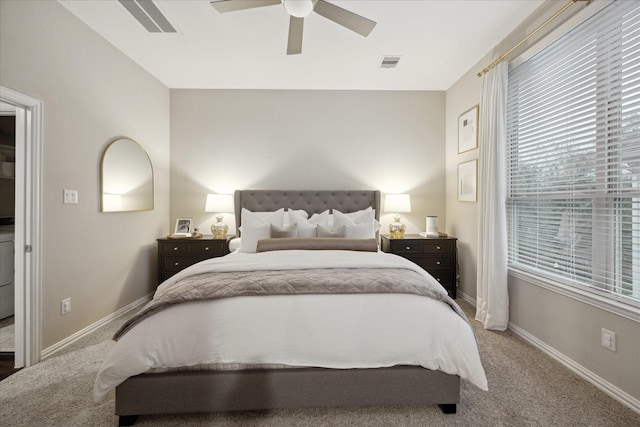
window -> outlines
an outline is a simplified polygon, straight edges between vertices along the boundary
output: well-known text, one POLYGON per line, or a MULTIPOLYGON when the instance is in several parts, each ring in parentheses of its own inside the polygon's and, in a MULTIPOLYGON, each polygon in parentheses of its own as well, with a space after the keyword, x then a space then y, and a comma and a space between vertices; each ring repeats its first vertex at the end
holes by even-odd
POLYGON ((640 306, 640 2, 618 1, 608 6, 537 54, 509 72, 507 111, 507 201, 509 265, 514 268, 640 306))

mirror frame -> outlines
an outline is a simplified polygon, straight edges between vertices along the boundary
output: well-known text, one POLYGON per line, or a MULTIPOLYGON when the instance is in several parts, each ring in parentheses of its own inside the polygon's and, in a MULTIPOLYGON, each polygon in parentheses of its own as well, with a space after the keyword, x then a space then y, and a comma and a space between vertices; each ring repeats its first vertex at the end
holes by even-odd
POLYGON ((100 191, 100 212, 105 213, 128 212, 137 212, 150 210, 154 210, 155 200, 155 176, 152 162, 148 154, 141 144, 131 138, 125 137, 116 137, 109 142, 103 151, 100 162, 100 175, 101 180, 100 191), (151 200, 150 207, 139 209, 105 210, 104 196, 105 178, 105 160, 110 149, 116 144, 123 141, 131 142, 136 145, 145 156, 148 162, 151 173, 151 200))

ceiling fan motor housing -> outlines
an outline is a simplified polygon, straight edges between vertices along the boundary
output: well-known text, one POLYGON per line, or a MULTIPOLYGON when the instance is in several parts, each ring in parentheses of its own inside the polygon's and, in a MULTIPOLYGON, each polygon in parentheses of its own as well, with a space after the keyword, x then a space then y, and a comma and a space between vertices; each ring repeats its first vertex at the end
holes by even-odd
POLYGON ((314 10, 317 0, 281 0, 284 7, 287 12, 292 16, 299 18, 303 18, 308 16, 314 10))

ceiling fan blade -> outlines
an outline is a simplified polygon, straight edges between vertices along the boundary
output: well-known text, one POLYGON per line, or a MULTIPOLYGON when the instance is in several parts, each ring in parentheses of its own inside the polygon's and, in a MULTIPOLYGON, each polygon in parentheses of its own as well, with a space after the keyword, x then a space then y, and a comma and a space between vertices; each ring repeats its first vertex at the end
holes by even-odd
POLYGON ((240 10, 248 9, 281 4, 281 0, 214 0, 209 2, 218 12, 222 13, 235 11, 240 10))
POLYGON ((298 18, 290 15, 290 21, 288 38, 287 55, 301 54, 302 48, 303 32, 303 28, 304 18, 298 18))
POLYGON ((376 25, 376 22, 368 19, 323 0, 318 0, 314 10, 318 14, 363 36, 367 37, 376 25))

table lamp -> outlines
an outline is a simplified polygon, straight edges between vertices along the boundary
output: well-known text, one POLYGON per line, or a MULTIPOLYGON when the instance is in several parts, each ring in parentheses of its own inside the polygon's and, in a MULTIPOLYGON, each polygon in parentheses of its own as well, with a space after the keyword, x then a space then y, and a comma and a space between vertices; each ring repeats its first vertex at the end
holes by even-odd
POLYGON ((399 213, 404 213, 411 212, 410 195, 408 194, 387 194, 385 197, 384 210, 387 212, 392 212, 394 215, 394 222, 389 225, 390 234, 392 239, 399 239, 403 238, 405 231, 405 225, 400 222, 400 217, 399 213))
POLYGON ((225 239, 228 231, 228 226, 223 221, 223 213, 231 213, 234 211, 233 202, 233 196, 230 194, 208 194, 206 199, 205 212, 212 212, 216 213, 216 218, 217 222, 210 226, 212 234, 215 239, 225 239))

